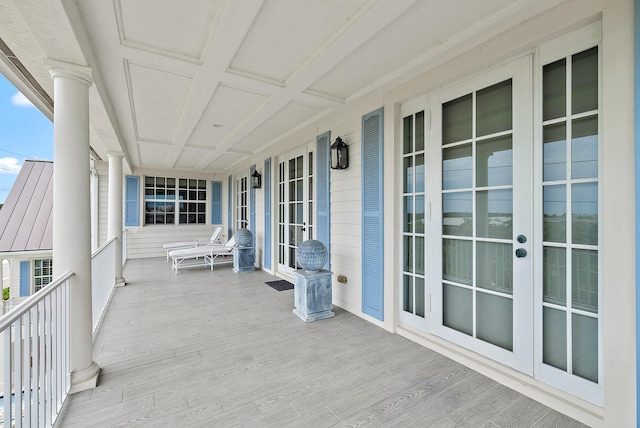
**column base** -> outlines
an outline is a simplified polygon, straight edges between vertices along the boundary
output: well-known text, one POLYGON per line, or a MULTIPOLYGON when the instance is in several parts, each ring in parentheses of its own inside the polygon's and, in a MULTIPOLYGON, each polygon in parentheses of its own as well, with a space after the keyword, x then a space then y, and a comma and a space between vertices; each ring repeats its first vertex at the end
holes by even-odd
POLYGON ((77 371, 71 373, 71 385, 69 393, 72 394, 82 391, 94 388, 96 387, 100 371, 100 366, 96 362, 92 361, 91 365, 83 370, 77 371))
POLYGON ((330 310, 308 314, 301 311, 297 309, 293 309, 293 313, 305 322, 311 322, 327 318, 334 317, 335 313, 330 310))
POLYGON ((121 277, 122 278, 116 278, 115 285, 113 286, 117 287, 121 287, 126 285, 126 281, 125 279, 121 277))

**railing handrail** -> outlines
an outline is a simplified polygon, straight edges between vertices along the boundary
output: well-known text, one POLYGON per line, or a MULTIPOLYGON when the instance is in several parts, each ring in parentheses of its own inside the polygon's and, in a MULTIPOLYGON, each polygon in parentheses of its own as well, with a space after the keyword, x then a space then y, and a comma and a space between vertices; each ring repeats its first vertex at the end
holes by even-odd
POLYGON ((60 277, 48 284, 37 292, 27 298, 7 313, 0 317, 0 332, 11 326, 11 324, 17 320, 58 288, 69 278, 75 274, 72 272, 67 272, 60 277))
POLYGON ((91 257, 92 259, 98 254, 106 248, 109 244, 117 239, 116 237, 113 237, 111 238, 98 248, 91 254, 91 257))

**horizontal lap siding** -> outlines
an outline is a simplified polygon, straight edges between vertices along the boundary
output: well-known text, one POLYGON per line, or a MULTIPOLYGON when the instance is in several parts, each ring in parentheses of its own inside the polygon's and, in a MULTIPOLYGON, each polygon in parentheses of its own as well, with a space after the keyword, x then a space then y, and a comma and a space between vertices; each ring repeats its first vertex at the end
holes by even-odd
POLYGON ((252 230, 255 241, 255 263, 257 267, 262 268, 264 265, 264 250, 265 235, 264 212, 264 191, 265 187, 264 172, 264 160, 260 160, 257 164, 257 168, 260 173, 262 169, 263 180, 261 189, 255 189, 255 198, 254 196, 256 218, 255 216, 255 230, 252 230))
POLYGON ((330 176, 331 220, 330 232, 331 236, 331 269, 333 273, 333 301, 335 305, 354 313, 360 313, 362 296, 361 253, 361 192, 360 187, 361 159, 360 143, 361 135, 361 122, 359 118, 331 130, 332 143, 338 135, 343 139, 348 146, 349 154, 349 167, 344 170, 331 170, 330 176), (347 284, 337 282, 337 275, 343 275, 347 277, 347 284))
MULTIPOLYGON (((98 174, 98 248, 108 240, 107 236, 108 230, 108 196, 109 178, 108 171, 109 173, 108 162, 95 162, 95 167, 98 174)), ((123 202, 123 217, 124 215, 124 208, 125 204, 123 202)))
MULTIPOLYGON (((163 244, 172 242, 185 241, 196 239, 203 239, 208 240, 213 232, 215 226, 207 225, 169 226, 159 226, 135 227, 127 227, 127 257, 131 259, 151 257, 162 257, 166 256, 166 251, 162 248, 163 244)), ((226 242, 226 231, 223 229, 221 240, 226 242)))

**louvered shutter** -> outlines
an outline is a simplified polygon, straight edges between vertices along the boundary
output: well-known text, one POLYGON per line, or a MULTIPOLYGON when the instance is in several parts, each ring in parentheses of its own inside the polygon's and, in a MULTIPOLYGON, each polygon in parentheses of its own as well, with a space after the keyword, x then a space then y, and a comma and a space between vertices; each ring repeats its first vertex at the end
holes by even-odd
POLYGON ((271 269, 271 253, 272 249, 271 218, 271 158, 264 160, 264 176, 263 174, 264 181, 263 185, 264 191, 264 267, 267 269, 271 269))
POLYGON ((320 241, 326 246, 329 251, 329 256, 323 269, 330 270, 331 261, 330 234, 330 147, 331 133, 329 131, 316 137, 316 233, 316 239, 320 241))
POLYGON ((20 288, 20 297, 29 296, 30 294, 31 265, 30 261, 20 261, 20 278, 19 282, 20 288))
POLYGON ((383 280, 384 270, 383 233, 384 228, 383 217, 383 109, 381 108, 362 117, 362 123, 362 242, 363 312, 378 319, 383 321, 384 284, 383 280))
POLYGON ((222 224, 222 182, 218 181, 211 181, 211 224, 222 224))
POLYGON ((139 210, 140 202, 139 198, 140 192, 139 186, 140 178, 137 176, 126 176, 125 181, 125 226, 139 226, 139 210))
POLYGON ((228 178, 228 221, 228 240, 233 236, 233 215, 232 217, 233 205, 232 207, 233 195, 232 177, 231 174, 228 178))

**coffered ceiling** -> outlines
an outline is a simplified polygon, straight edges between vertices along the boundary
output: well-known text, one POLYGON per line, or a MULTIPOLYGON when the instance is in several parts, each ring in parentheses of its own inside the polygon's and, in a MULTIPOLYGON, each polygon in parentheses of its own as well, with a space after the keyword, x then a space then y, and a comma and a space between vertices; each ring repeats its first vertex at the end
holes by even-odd
POLYGON ((288 135, 347 108, 351 103, 380 93, 391 84, 401 83, 556 5, 560 0, 169 0, 0 0, 0 37, 53 99, 52 82, 43 64, 45 57, 90 66, 96 84, 91 90, 91 144, 96 155, 105 158, 108 151, 124 151, 129 167, 156 168, 223 173, 252 155, 271 148, 288 135))

